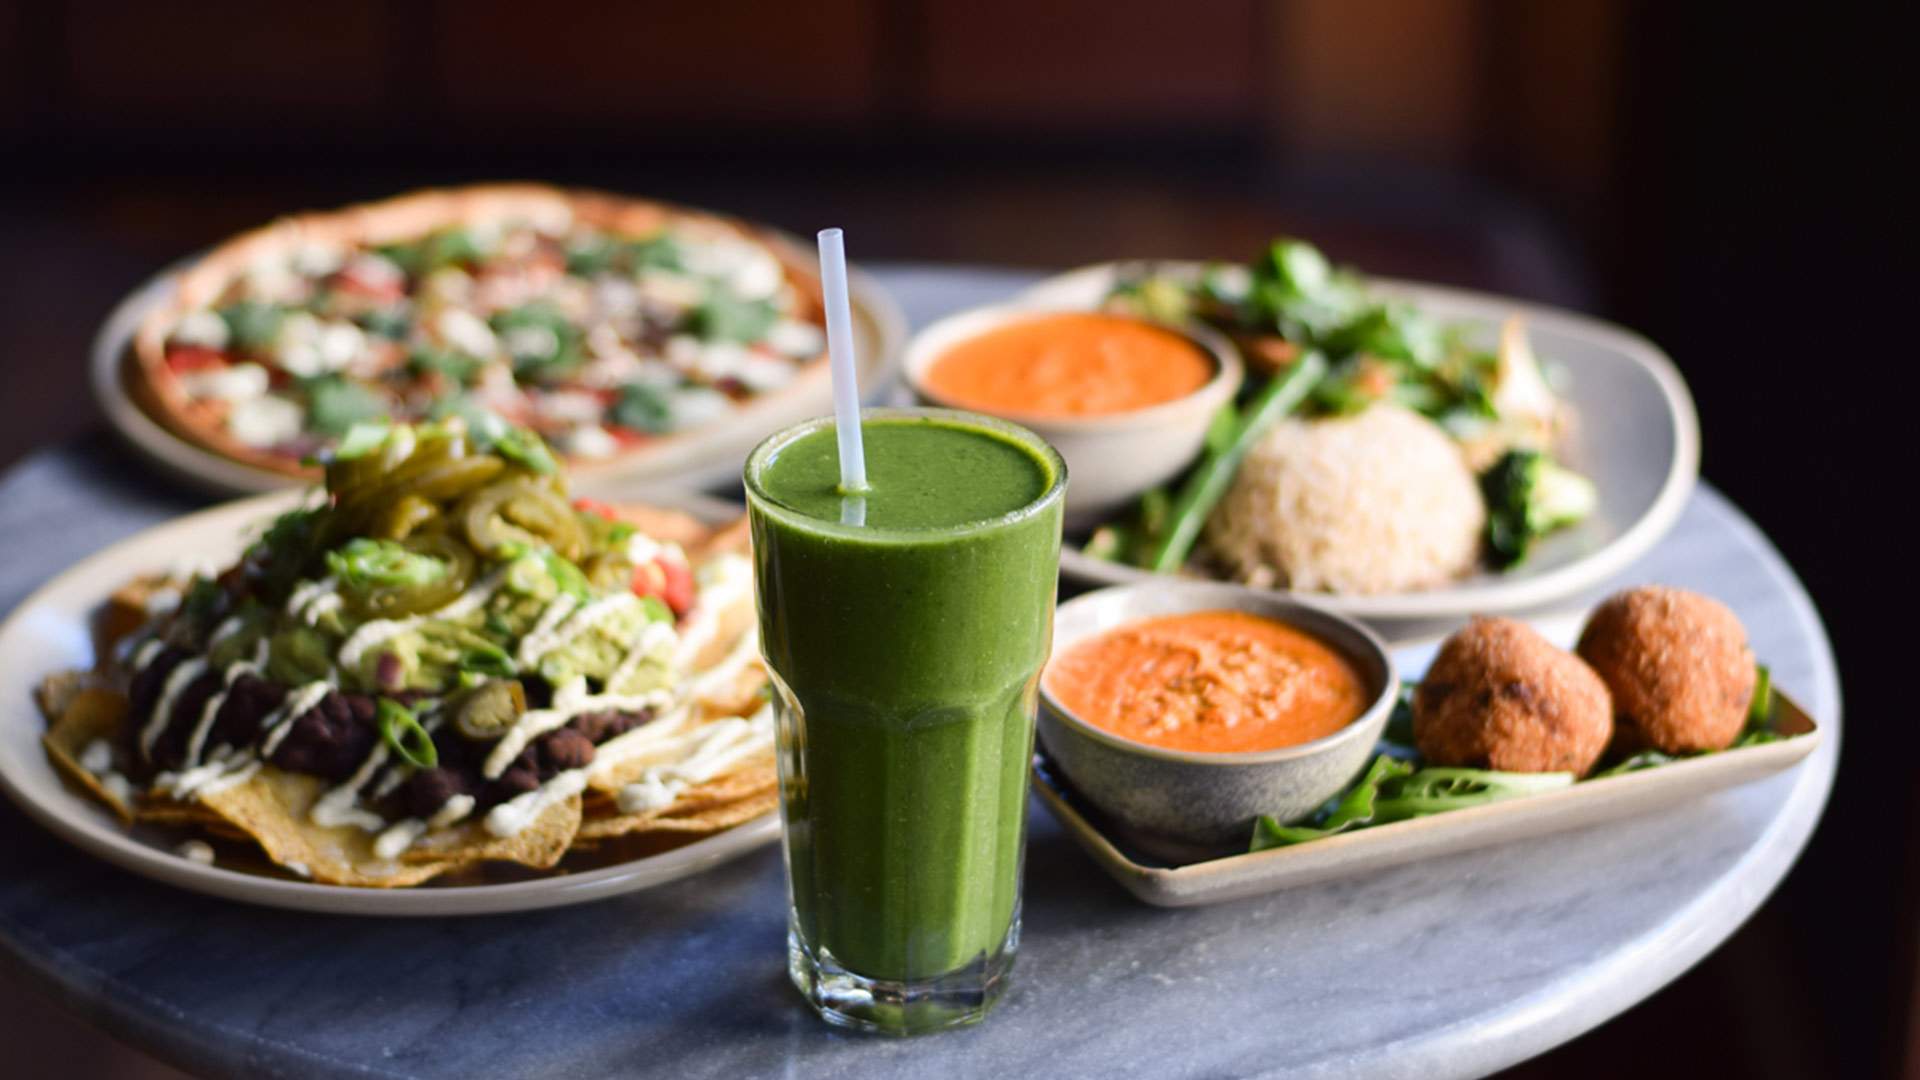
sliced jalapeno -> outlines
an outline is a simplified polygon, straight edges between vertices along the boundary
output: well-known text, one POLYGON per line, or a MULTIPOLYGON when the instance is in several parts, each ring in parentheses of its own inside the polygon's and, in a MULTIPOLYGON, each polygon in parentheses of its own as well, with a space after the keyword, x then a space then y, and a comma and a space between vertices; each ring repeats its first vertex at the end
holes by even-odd
POLYGON ((505 678, 486 682, 471 691, 461 700, 454 717, 457 728, 463 735, 476 740, 490 740, 500 738, 527 710, 523 687, 517 679, 505 678))
MULTIPOLYGON (((399 556, 387 555, 388 572, 379 574, 377 566, 366 567, 356 576, 340 572, 348 567, 343 563, 336 571, 353 612, 365 618, 388 618, 432 611, 453 601, 472 583, 476 566, 475 556, 464 545, 444 533, 430 532, 413 534, 401 541, 368 541, 364 543, 403 549, 405 561, 399 556), (429 565, 439 567, 438 572, 425 569, 429 565)), ((354 549, 357 540, 342 551, 354 549)))
POLYGON ((537 478, 522 475, 499 480, 468 495, 456 509, 457 520, 474 549, 490 557, 504 557, 516 546, 546 546, 570 561, 578 559, 585 546, 585 534, 575 513, 566 500, 537 478))

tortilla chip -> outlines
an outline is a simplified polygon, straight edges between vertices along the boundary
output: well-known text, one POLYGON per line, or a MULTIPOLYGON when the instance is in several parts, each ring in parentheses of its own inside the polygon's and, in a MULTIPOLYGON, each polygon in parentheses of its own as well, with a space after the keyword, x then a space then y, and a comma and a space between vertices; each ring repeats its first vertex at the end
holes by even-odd
POLYGON ((622 817, 603 819, 593 822, 599 839, 606 840, 642 836, 702 836, 716 834, 777 811, 778 800, 776 791, 769 790, 762 793, 709 807, 695 814, 659 816, 631 822, 622 817))
POLYGON ((137 578, 118 588, 94 616, 93 627, 96 647, 101 658, 111 656, 114 645, 147 624, 151 618, 148 605, 153 596, 164 589, 181 587, 182 583, 166 575, 150 575, 137 578))
POLYGON ((597 792, 577 835, 587 841, 652 832, 718 832, 769 813, 777 807, 777 771, 772 756, 764 756, 728 773, 687 789, 669 806, 653 811, 622 813, 610 795, 597 792))
POLYGON ((134 811, 135 817, 142 823, 172 826, 195 826, 212 831, 218 831, 224 827, 230 834, 235 831, 214 811, 196 801, 179 801, 168 795, 148 792, 136 795, 134 811))
MULTIPOLYGON (((41 740, 57 772, 113 810, 128 825, 135 821, 134 808, 125 800, 115 795, 95 776, 79 763, 85 749, 97 739, 116 744, 124 722, 128 704, 124 695, 101 689, 69 688, 61 692, 64 706, 41 740)), ((48 696, 43 682, 43 706, 48 696)))
MULTIPOLYGON (((629 749, 630 755, 610 764, 602 760, 589 770, 588 793, 590 804, 600 793, 610 797, 626 784, 639 779, 648 767, 659 763, 659 758, 647 748, 629 749)), ((685 711, 675 710, 622 737, 648 739, 648 747, 671 744, 687 737, 696 728, 685 711)), ((596 751, 606 753, 605 744, 596 751)))
POLYGON ((689 555, 703 559, 725 553, 749 555, 751 535, 748 517, 743 516, 726 526, 712 531, 697 546, 688 548, 689 555))
POLYGON ((582 820, 582 798, 576 795, 550 807, 520 832, 510 837, 497 837, 487 831, 480 820, 472 820, 448 829, 435 830, 424 835, 400 858, 407 863, 456 860, 463 864, 485 861, 504 861, 539 869, 547 869, 558 863, 568 850, 582 820))
POLYGON ((764 694, 770 689, 768 676, 761 660, 756 658, 741 667, 731 681, 710 691, 695 703, 704 716, 711 718, 750 715, 762 704, 764 694))
POLYGON ((81 692, 96 684, 97 680, 89 672, 75 671, 60 671, 46 677, 35 687, 35 701, 51 727, 67 712, 81 692))
POLYGON ((723 610, 717 613, 714 633, 690 659, 689 670, 678 674, 682 680, 691 679, 720 663, 739 642, 741 636, 754 628, 757 619, 755 602, 751 590, 741 591, 723 610))
POLYGON ((556 803, 515 837, 494 838, 475 824, 426 835, 398 860, 381 859, 372 851, 376 835, 352 826, 322 827, 307 818, 308 809, 329 787, 323 779, 266 767, 245 782, 201 797, 203 803, 255 839, 277 865, 304 864, 314 881, 327 884, 388 888, 415 885, 448 871, 486 861, 508 861, 542 868, 552 866, 564 853, 581 818, 579 797, 556 803))

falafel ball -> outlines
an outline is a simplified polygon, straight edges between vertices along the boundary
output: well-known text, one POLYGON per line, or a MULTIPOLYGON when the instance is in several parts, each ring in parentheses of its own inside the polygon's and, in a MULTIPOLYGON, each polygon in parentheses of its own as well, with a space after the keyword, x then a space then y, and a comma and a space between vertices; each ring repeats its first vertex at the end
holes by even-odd
POLYGON ((1756 662, 1740 620, 1725 606, 1709 597, 1671 587, 1649 586, 1619 592, 1594 609, 1576 649, 1608 686, 1616 709, 1616 735, 1623 750, 1650 748, 1674 754, 1726 749, 1743 730, 1756 682, 1756 662))
POLYGON ((1413 698, 1413 732, 1419 754, 1430 764, 1524 772, 1571 772, 1581 777, 1590 771, 1607 747, 1613 734, 1613 710, 1606 684, 1579 658, 1552 645, 1526 624, 1512 619, 1477 617, 1446 640, 1413 698))

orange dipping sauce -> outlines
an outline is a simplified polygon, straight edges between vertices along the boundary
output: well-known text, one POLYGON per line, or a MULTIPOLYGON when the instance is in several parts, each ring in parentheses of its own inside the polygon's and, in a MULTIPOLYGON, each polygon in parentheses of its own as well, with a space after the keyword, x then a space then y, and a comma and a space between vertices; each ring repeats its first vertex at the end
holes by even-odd
POLYGON ((1145 619, 1080 642, 1053 660, 1045 677, 1049 693, 1085 722, 1128 739, 1168 749, 1204 752, 1249 752, 1279 749, 1331 735, 1361 715, 1369 699, 1353 662, 1316 637, 1281 622, 1238 611, 1211 611, 1145 619))
POLYGON ((982 412, 1047 417, 1078 417, 1110 415, 1174 401, 1197 391, 1215 376, 1215 363, 1208 354, 1177 333, 1124 316, 1090 313, 1045 315, 1010 323, 955 344, 931 363, 924 380, 931 394, 954 406, 982 412))

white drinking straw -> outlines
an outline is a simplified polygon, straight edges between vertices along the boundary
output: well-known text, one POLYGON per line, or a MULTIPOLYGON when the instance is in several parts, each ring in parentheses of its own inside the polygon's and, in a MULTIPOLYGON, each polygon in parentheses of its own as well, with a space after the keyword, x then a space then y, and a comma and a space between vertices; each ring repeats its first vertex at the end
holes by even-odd
POLYGON ((818 232, 819 250, 837 434, 842 494, 862 493, 868 489, 860 420, 860 402, 848 291, 847 268, 842 229, 829 227, 818 232))

